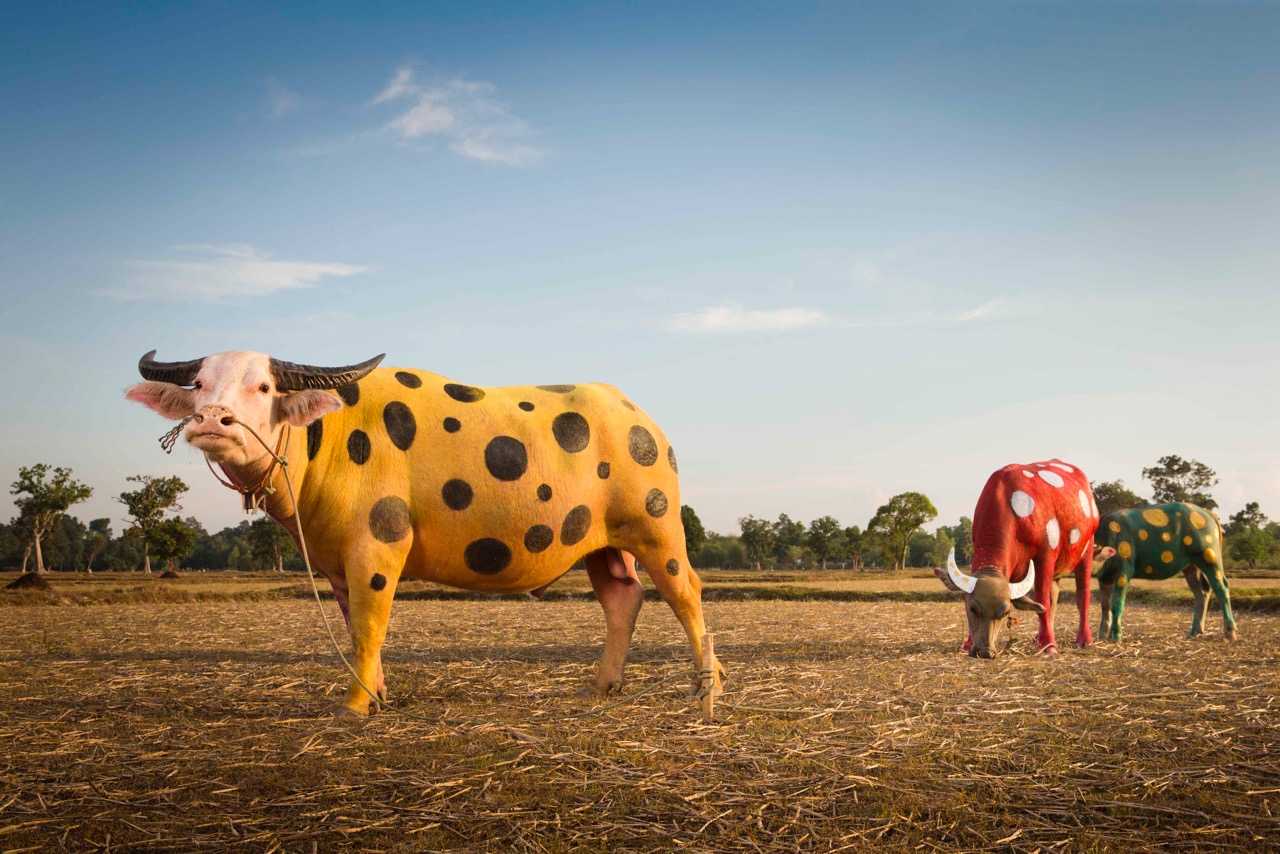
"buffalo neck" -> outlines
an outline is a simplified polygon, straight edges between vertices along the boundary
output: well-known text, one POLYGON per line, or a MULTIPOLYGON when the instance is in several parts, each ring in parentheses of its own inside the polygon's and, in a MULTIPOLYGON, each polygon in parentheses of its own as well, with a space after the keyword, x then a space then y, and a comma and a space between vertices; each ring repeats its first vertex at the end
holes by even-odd
MULTIPOLYGON (((292 531, 294 526, 295 508, 289 493, 289 482, 286 478, 283 466, 273 464, 272 454, 265 453, 247 465, 237 466, 219 464, 223 474, 235 485, 245 487, 258 483, 270 471, 268 478, 263 485, 265 494, 262 500, 262 509, 277 522, 292 531)), ((300 490, 307 464, 306 431, 297 429, 288 430, 288 439, 280 453, 286 462, 294 490, 300 490)), ((280 438, 278 433, 268 439, 274 450, 280 438)))

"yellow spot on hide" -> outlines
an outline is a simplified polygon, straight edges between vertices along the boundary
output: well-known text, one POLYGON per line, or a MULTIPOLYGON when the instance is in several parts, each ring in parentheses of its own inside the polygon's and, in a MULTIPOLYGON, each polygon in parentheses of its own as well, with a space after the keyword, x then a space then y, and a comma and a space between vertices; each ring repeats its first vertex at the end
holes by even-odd
POLYGON ((1189 546, 1192 544, 1193 540, 1191 536, 1189 535, 1183 537, 1183 544, 1189 546))
POLYGON ((1173 561, 1173 552, 1169 550, 1166 550, 1161 553, 1161 559, 1162 563, 1168 564, 1173 561))
POLYGON ((1204 515, 1193 510, 1189 515, 1192 525, 1197 529, 1201 529, 1205 528, 1207 521, 1204 515))
POLYGON ((1141 515, 1146 522, 1156 527, 1162 527, 1169 524, 1169 518, 1165 512, 1159 509, 1151 508, 1143 510, 1141 515))
POLYGON ((1116 579, 1116 585, 1119 587, 1124 587, 1128 584, 1128 579, 1126 575, 1122 574, 1116 579))
POLYGON ((1110 521, 1108 525, 1110 531, 1114 533, 1120 533, 1121 527, 1118 522, 1114 521, 1110 521))
POLYGON ((1162 532, 1161 537, 1164 542, 1171 542, 1172 538, 1172 534, 1169 532, 1162 532))
POLYGON ((1205 561, 1212 563, 1216 562, 1216 555, 1215 551, 1211 548, 1205 548, 1203 553, 1205 561))
POLYGON ((1149 575, 1154 575, 1154 568, 1149 565, 1144 568, 1144 574, 1149 575))
POLYGON ((1138 535, 1139 539, 1143 540, 1147 540, 1149 535, 1145 529, 1141 529, 1143 530, 1139 530, 1138 535))
POLYGON ((1121 541, 1117 548, 1118 553, 1122 558, 1129 559, 1132 555, 1132 545, 1127 541, 1121 541))

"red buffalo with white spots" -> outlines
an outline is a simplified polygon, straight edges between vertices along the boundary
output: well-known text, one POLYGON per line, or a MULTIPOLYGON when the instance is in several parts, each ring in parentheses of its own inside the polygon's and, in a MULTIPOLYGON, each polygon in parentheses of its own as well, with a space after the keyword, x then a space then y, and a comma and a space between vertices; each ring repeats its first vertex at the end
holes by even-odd
MULTIPOLYGON (((1075 572, 1080 619, 1076 640, 1077 646, 1088 646, 1092 641, 1088 618, 1094 537, 1100 519, 1088 479, 1078 467, 1055 458, 1044 462, 1008 465, 991 474, 978 500, 973 522, 973 570, 977 573, 993 569, 1015 585, 1026 577, 1030 561, 1035 563, 1035 581, 1030 597, 1044 607, 1039 616, 1038 648, 1051 654, 1057 652, 1052 619, 1057 597, 1057 576, 1075 572)), ((966 651, 972 643, 972 637, 966 640, 966 651)))

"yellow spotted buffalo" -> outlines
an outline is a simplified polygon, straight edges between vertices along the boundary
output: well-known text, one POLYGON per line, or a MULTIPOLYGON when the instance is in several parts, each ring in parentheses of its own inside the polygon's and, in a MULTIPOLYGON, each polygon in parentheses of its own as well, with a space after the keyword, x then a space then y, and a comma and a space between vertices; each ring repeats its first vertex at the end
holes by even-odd
POLYGON ((1212 590, 1222 608, 1225 638, 1235 639, 1236 631, 1222 559, 1222 534, 1216 518, 1205 509, 1187 503, 1166 503, 1113 512, 1103 517, 1095 538, 1099 545, 1113 547, 1116 553, 1095 572, 1100 582, 1101 617, 1100 636, 1114 640, 1121 639, 1123 614, 1128 586, 1133 579, 1166 579, 1182 572, 1195 599, 1189 637, 1201 635, 1208 605, 1207 591, 1212 590))
POLYGON ((359 683, 386 696, 380 657, 397 582, 406 576, 471 590, 498 592, 541 591, 582 558, 606 617, 605 648, 595 680, 599 692, 617 691, 643 593, 633 562, 638 559, 689 634, 705 713, 720 690, 721 670, 709 651, 705 658, 701 583, 689 564, 681 518, 676 454, 658 426, 616 387, 602 384, 476 387, 421 370, 376 368, 382 357, 342 368, 323 368, 286 362, 258 353, 236 351, 185 362, 163 363, 146 354, 138 367, 146 381, 129 389, 126 396, 186 425, 184 435, 235 486, 297 536, 299 515, 314 565, 330 580, 353 637, 355 679, 343 703, 346 711, 366 715, 372 699, 359 683), (283 450, 299 499, 295 513, 282 472, 250 431, 283 450))

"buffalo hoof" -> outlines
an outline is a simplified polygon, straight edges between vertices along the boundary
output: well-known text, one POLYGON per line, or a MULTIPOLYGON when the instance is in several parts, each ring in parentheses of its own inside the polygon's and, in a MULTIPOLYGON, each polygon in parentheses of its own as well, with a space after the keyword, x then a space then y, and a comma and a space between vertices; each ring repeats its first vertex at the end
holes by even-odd
POLYGON ((1237 629, 1233 626, 1224 629, 1224 638, 1229 641, 1234 641, 1238 639, 1237 629))
POLYGON ((594 683, 588 686, 585 686, 578 691, 578 696, 583 699, 601 699, 622 694, 623 688, 623 684, 621 680, 616 680, 602 684, 594 683))
POLYGON ((1093 645, 1093 640, 1091 635, 1087 635, 1085 636, 1078 636, 1075 640, 1075 647, 1082 649, 1087 648, 1093 645))
POLYGON ((355 721, 362 720, 368 716, 368 712, 362 712, 344 704, 336 707, 333 712, 334 718, 340 721, 355 721))
POLYGON ((1037 654, 1041 656, 1051 658, 1056 657, 1060 654, 1055 644, 1050 644, 1040 648, 1037 654))

